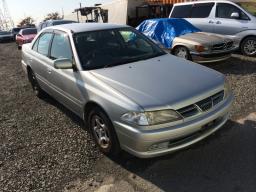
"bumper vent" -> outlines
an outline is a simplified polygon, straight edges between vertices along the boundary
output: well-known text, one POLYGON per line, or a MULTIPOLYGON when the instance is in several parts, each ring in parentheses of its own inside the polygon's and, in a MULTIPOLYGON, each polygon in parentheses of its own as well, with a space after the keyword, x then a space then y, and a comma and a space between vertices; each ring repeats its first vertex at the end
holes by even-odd
POLYGON ((211 96, 196 103, 182 108, 178 110, 177 110, 183 117, 184 118, 191 117, 199 113, 200 113, 200 111, 204 112, 209 110, 214 106, 221 102, 224 98, 224 91, 221 91, 216 94, 211 96))

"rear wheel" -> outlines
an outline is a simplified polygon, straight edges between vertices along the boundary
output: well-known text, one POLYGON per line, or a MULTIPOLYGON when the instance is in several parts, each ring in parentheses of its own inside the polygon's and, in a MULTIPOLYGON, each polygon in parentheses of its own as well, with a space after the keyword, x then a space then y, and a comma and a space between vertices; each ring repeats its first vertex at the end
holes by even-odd
POLYGON ((105 113, 98 107, 94 107, 89 114, 88 121, 89 128, 97 145, 101 151, 102 152, 106 155, 115 157, 116 156, 120 153, 121 149, 120 148, 119 142, 113 126, 112 123, 105 113))
POLYGON ((249 37, 245 39, 244 39, 241 44, 241 51, 244 55, 249 56, 256 56, 256 37, 249 37))
POLYGON ((28 71, 28 78, 31 84, 33 91, 37 97, 41 98, 42 97, 46 94, 45 93, 40 87, 37 81, 36 77, 34 73, 30 68, 28 71))
POLYGON ((186 47, 182 46, 179 46, 175 48, 173 52, 174 55, 181 58, 188 60, 191 60, 191 56, 188 49, 186 47))

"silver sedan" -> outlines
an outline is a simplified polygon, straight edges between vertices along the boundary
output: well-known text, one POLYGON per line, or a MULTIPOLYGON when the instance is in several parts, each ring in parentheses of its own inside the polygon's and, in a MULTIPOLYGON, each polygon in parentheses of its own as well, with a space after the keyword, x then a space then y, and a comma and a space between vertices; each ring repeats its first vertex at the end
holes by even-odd
POLYGON ((147 38, 132 28, 127 26, 104 24, 94 24, 71 24, 47 28, 40 32, 31 44, 24 45, 22 51, 22 65, 36 95, 40 97, 44 97, 46 92, 84 120, 86 125, 91 132, 97 144, 102 152, 108 155, 117 155, 123 149, 138 157, 147 158, 166 154, 189 146, 203 139, 221 128, 228 119, 233 97, 227 82, 222 74, 213 70, 173 56, 164 52, 147 38))

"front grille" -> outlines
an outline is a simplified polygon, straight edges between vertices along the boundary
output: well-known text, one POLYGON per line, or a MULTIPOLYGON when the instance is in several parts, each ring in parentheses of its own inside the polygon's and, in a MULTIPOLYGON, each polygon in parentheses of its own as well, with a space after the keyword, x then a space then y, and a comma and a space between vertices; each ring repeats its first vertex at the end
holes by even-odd
POLYGON ((197 114, 199 112, 197 107, 193 104, 193 105, 188 106, 180 109, 177 111, 184 117, 188 117, 193 116, 197 114))
POLYGON ((228 50, 232 48, 233 44, 233 41, 228 41, 230 42, 226 42, 213 45, 212 48, 213 51, 228 50))
POLYGON ((224 98, 224 91, 220 91, 220 92, 200 101, 196 103, 182 108, 177 110, 180 115, 182 115, 183 118, 191 117, 199 113, 200 113, 200 111, 204 112, 209 110, 214 106, 221 102, 224 98))

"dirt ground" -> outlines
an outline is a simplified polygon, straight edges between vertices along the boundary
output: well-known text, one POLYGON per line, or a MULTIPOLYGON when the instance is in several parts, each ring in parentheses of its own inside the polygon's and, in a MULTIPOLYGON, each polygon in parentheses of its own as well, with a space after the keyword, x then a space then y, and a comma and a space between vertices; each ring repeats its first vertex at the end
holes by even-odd
POLYGON ((225 62, 208 65, 210 67, 223 73, 227 76, 235 95, 235 100, 231 120, 216 134, 186 150, 158 158, 144 160, 125 154, 118 159, 110 159, 100 154, 91 139, 81 120, 52 98, 42 100, 35 97, 20 64, 21 56, 14 43, 0 44, 0 176, 0 192, 5 191, 65 191, 69 192, 88 191, 108 192, 139 191, 168 191, 183 192, 187 191, 206 192, 254 192, 256 188, 256 58, 250 58, 235 54, 232 58, 225 62))

